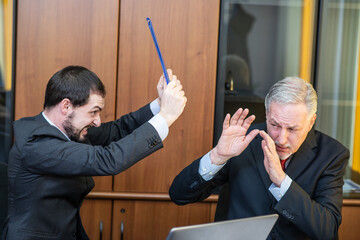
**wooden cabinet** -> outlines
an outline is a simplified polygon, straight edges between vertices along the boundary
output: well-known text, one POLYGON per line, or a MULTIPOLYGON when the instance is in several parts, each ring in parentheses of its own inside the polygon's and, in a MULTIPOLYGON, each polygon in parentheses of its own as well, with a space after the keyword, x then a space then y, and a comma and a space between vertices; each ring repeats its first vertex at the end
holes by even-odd
MULTIPOLYGON (((106 105, 102 115, 102 121, 109 121, 138 108, 151 101, 157 97, 156 86, 162 70, 145 18, 151 18, 166 65, 173 70, 184 86, 188 102, 183 115, 170 129, 170 133, 164 143, 164 148, 123 173, 114 177, 114 187, 112 176, 95 178, 96 186, 93 191, 96 195, 99 191, 131 194, 136 193, 162 193, 165 197, 173 178, 181 169, 210 149, 212 144, 216 73, 219 0, 201 1, 130 0, 118 1, 82 0, 78 1, 66 0, 35 0, 29 1, 19 0, 17 17, 15 119, 38 114, 42 109, 46 83, 55 72, 68 65, 82 65, 94 71, 104 83, 107 90, 106 105)), ((100 239, 100 223, 102 223, 102 239, 108 239, 119 234, 117 225, 123 220, 125 227, 125 236, 131 236, 151 226, 151 236, 165 236, 171 227, 211 221, 209 203, 179 208, 168 200, 149 200, 147 196, 134 201, 133 197, 126 200, 110 197, 106 199, 102 197, 86 199, 81 210, 82 221, 91 239, 100 239), (165 213, 173 213, 172 218, 165 213), (126 209, 123 214, 119 209, 126 209)))
POLYGON ((16 66, 15 119, 36 114, 42 111, 46 84, 50 78, 55 72, 68 65, 82 65, 94 71, 104 83, 107 89, 106 104, 102 117, 102 121, 109 121, 114 119, 115 115, 114 109, 116 80, 117 58, 118 15, 119 1, 115 0, 104 1, 94 0, 81 0, 77 1, 67 0, 34 0, 30 1, 24 0, 18 0, 16 48, 16 66))
POLYGON ((342 214, 342 224, 340 225, 339 234, 339 239, 342 240, 354 240, 359 239, 360 233, 360 199, 344 199, 343 201, 342 214))
POLYGON ((182 206, 178 206, 171 202, 168 194, 108 192, 91 192, 88 196, 81 209, 82 222, 91 240, 104 239, 124 239, 129 240, 134 239, 138 240, 165 239, 171 228, 181 226, 213 222, 215 215, 217 200, 217 196, 213 195, 202 202, 182 206), (102 223, 102 228, 99 224, 102 223))
POLYGON ((118 80, 116 112, 116 118, 129 112, 156 98, 157 94, 155 87, 162 72, 157 53, 146 22, 147 17, 151 18, 159 45, 167 68, 171 68, 176 76, 181 80, 188 100, 185 110, 178 120, 171 126, 169 134, 164 143, 164 148, 151 155, 124 172, 114 177, 114 193, 127 193, 133 199, 123 200, 114 200, 113 211, 112 239, 121 239, 121 228, 125 239, 165 239, 171 227, 210 222, 215 218, 211 214, 211 203, 201 203, 180 207, 169 201, 167 193, 173 179, 184 167, 211 149, 213 140, 213 127, 215 95, 219 5, 219 0, 194 1, 190 0, 176 1, 154 0, 122 0, 120 10, 118 80), (162 197, 153 199, 157 194, 162 197), (145 196, 135 197, 142 194, 145 196))
POLYGON ((86 199, 83 204, 81 208, 81 214, 82 222, 86 229, 87 234, 89 235, 91 240, 102 239, 111 239, 112 212, 112 201, 105 199, 86 199))
POLYGON ((76 0, 34 0, 30 1, 18 0, 17 5, 15 114, 15 119, 38 114, 42 111, 46 83, 55 72, 68 65, 82 65, 94 71, 104 83, 107 91, 105 108, 101 116, 103 122, 112 120, 139 108, 157 97, 156 87, 162 70, 154 44, 146 22, 146 17, 151 17, 157 38, 165 63, 182 82, 188 101, 182 116, 171 126, 169 134, 164 143, 164 148, 117 176, 95 177, 96 186, 84 202, 81 211, 82 221, 90 239, 121 239, 121 222, 123 223, 125 239, 164 239, 171 227, 214 221, 214 202, 206 202, 180 207, 172 203, 167 195, 168 189, 173 179, 185 166, 211 149, 213 140, 213 131, 219 16, 220 0, 179 1, 173 0, 76 0))
POLYGON ((161 74, 162 70, 154 44, 146 22, 146 16, 151 18, 158 42, 167 68, 171 68, 176 76, 181 80, 188 100, 184 112, 176 122, 171 126, 169 134, 164 143, 164 148, 122 173, 114 177, 114 191, 133 192, 167 193, 172 180, 180 170, 212 148, 216 76, 217 47, 219 14, 219 0, 206 0, 196 1, 188 0, 176 1, 154 0, 122 0, 121 5, 120 20, 119 63, 116 114, 117 117, 129 112, 156 98, 157 94, 155 87, 161 74))
MULTIPOLYGON (((213 140, 215 93, 220 0, 121 0, 51 0, 17 0, 17 11, 15 90, 15 119, 38 114, 42 109, 46 83, 55 72, 68 65, 82 65, 94 71, 104 83, 107 90, 106 105, 102 115, 102 121, 110 121, 124 114, 137 109, 157 97, 156 86, 162 70, 145 18, 150 16, 167 67, 172 69, 182 83, 188 99, 187 105, 181 117, 171 127, 163 148, 117 176, 95 177, 96 186, 84 202, 81 211, 83 224, 91 239, 135 239, 164 239, 171 227, 209 222, 213 221, 217 199, 213 197, 204 202, 179 207, 172 203, 166 193, 173 179, 180 170, 211 149, 213 140)), ((359 226, 359 204, 344 200, 343 215, 343 222, 340 228, 340 239, 357 239, 359 226)))
MULTIPOLYGON (((14 116, 15 120, 27 116, 32 116, 40 113, 43 107, 46 84, 53 74, 67 65, 80 65, 88 68, 95 72, 103 82, 107 90, 106 104, 102 114, 102 121, 110 121, 115 119, 114 107, 115 103, 115 97, 117 62, 118 17, 119 1, 115 0, 100 1, 96 0, 81 0, 77 1, 67 0, 55 0, 51 1, 45 0, 17 0, 16 60, 15 73, 15 107, 14 116)), ((95 177, 96 184, 95 190, 112 191, 112 177, 95 177)))
POLYGON ((135 239, 139 240, 158 239, 166 239, 166 237, 171 228, 179 226, 189 225, 209 222, 211 218, 211 203, 207 202, 192 204, 184 206, 178 206, 167 200, 118 200, 114 201, 113 216, 113 224, 112 239, 135 239))
MULTIPOLYGON (((160 150, 118 175, 114 176, 114 191, 106 196, 113 201, 111 239, 156 239, 165 239, 171 227, 209 222, 213 221, 215 209, 213 202, 199 203, 181 207, 177 206, 170 201, 167 192, 174 177, 186 166, 211 149, 213 140, 213 123, 216 76, 219 0, 195 1, 188 0, 180 1, 148 0, 122 0, 120 9, 118 74, 117 85, 116 118, 137 109, 157 97, 156 86, 162 71, 154 44, 146 22, 146 17, 150 17, 167 67, 173 69, 174 74, 181 80, 188 100, 186 108, 180 118, 171 126, 169 134, 164 143, 164 148, 160 150)), ((93 191, 90 200, 106 197, 98 192, 93 191)), ((93 223, 84 223, 87 232, 92 229, 93 223)), ((89 238, 98 239, 96 233, 89 238)))

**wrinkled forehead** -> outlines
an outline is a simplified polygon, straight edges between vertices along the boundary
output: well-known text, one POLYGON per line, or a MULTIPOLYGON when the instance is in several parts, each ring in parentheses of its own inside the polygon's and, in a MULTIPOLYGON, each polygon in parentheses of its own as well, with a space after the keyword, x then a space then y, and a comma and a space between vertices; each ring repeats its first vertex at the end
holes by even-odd
POLYGON ((105 104, 105 98, 98 94, 90 94, 90 95, 86 104, 80 107, 81 108, 89 110, 91 109, 95 109, 102 110, 104 108, 105 104))
POLYGON ((309 116, 308 110, 305 104, 303 103, 289 103, 283 104, 285 103, 272 102, 269 107, 268 112, 266 112, 266 119, 269 121, 274 121, 280 123, 282 122, 285 123, 293 125, 297 125, 301 124, 310 119, 309 116))

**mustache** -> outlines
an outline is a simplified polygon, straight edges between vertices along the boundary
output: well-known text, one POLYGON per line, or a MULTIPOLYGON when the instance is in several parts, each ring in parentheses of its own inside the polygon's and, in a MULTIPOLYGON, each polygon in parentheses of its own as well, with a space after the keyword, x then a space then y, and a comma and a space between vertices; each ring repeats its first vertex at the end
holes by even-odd
POLYGON ((278 142, 279 141, 274 141, 275 145, 283 148, 289 148, 292 147, 288 144, 283 145, 278 142))

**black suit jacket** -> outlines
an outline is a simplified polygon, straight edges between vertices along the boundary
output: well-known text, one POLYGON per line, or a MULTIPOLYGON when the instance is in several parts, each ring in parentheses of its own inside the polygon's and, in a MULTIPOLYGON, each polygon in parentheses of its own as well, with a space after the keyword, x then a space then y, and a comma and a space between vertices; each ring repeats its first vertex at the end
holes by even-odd
MULTIPOLYGON (((198 172, 200 158, 195 161, 181 172, 174 180, 169 191, 172 200, 179 205, 200 201, 208 197, 215 187, 229 183, 229 198, 228 219, 242 218, 276 213, 280 215, 278 220, 268 238, 273 239, 333 239, 337 237, 337 233, 341 220, 342 194, 343 177, 349 156, 349 151, 337 141, 317 131, 311 130, 304 142, 294 155, 285 172, 293 181, 289 189, 278 203, 268 189, 272 183, 264 167, 261 143, 262 138, 258 135, 242 154, 229 160, 211 181, 204 181, 198 172)), ((265 124, 252 126, 257 129, 266 130, 265 124)))
POLYGON ((124 116, 116 121, 103 124, 98 128, 92 128, 88 130, 89 144, 79 143, 70 141, 55 127, 50 125, 41 114, 36 116, 19 120, 14 123, 15 143, 10 152, 8 170, 9 187, 8 204, 8 215, 7 222, 2 238, 11 240, 30 239, 88 239, 80 220, 79 210, 84 198, 93 187, 94 182, 91 176, 112 175, 123 171, 141 159, 162 147, 161 139, 152 125, 147 122, 153 115, 148 105, 137 111, 124 116))

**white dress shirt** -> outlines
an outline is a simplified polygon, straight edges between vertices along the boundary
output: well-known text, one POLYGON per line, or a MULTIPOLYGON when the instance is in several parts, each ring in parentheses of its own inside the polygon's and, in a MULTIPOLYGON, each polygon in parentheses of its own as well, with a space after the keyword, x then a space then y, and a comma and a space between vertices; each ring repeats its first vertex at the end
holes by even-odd
MULTIPOLYGON (((210 152, 209 152, 203 156, 200 161, 199 168, 199 173, 205 181, 207 181, 211 180, 214 176, 225 164, 221 165, 212 164, 211 161, 210 156, 210 152)), ((270 191, 277 201, 280 201, 281 199, 285 194, 289 188, 292 182, 292 180, 287 174, 285 178, 281 183, 280 187, 277 187, 273 182, 270 186, 268 190, 270 191)), ((290 159, 286 162, 285 167, 289 164, 290 159)))

